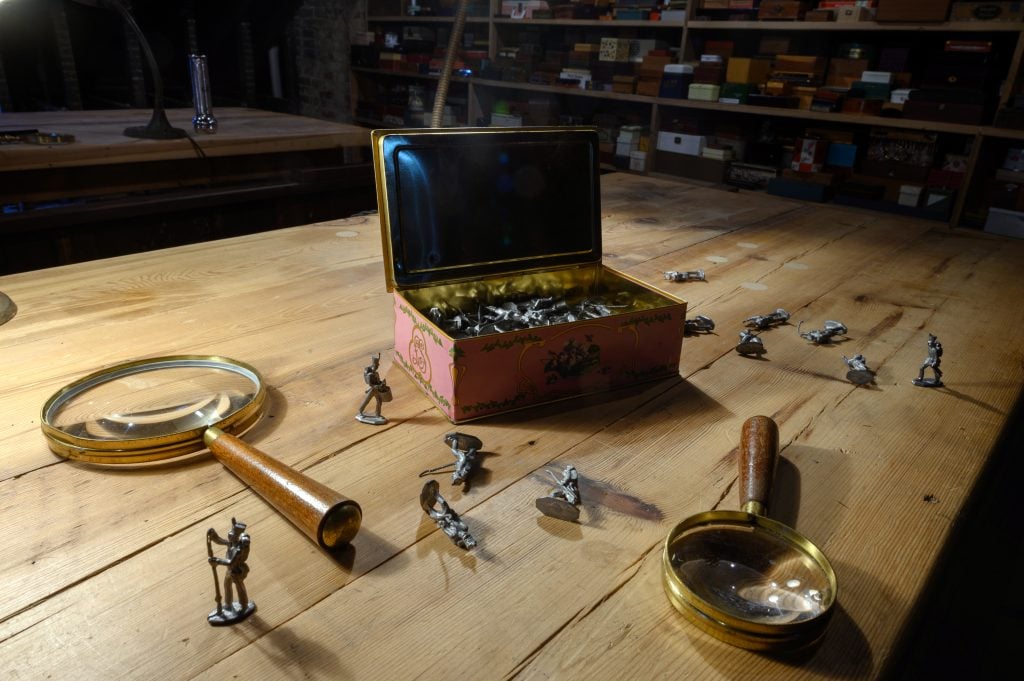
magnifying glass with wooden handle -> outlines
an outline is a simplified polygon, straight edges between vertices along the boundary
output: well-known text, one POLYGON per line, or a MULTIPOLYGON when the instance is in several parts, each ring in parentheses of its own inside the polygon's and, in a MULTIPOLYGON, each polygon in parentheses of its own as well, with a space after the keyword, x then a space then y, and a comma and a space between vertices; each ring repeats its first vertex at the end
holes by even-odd
POLYGON ((124 363, 90 374, 62 388, 42 406, 41 428, 51 450, 63 457, 95 464, 139 464, 171 459, 207 449, 223 464, 322 548, 337 549, 349 543, 359 530, 362 514, 359 504, 237 438, 256 424, 262 414, 267 392, 261 376, 253 367, 235 360, 215 356, 179 355, 124 363))
POLYGON ((822 636, 833 610, 837 592, 836 576, 828 560, 818 547, 794 530, 765 516, 777 459, 778 427, 772 419, 757 415, 744 423, 741 437, 739 474, 742 511, 708 511, 689 517, 672 529, 665 542, 662 564, 663 585, 672 604, 700 629, 735 646, 762 651, 782 651, 799 649, 815 643, 822 636))

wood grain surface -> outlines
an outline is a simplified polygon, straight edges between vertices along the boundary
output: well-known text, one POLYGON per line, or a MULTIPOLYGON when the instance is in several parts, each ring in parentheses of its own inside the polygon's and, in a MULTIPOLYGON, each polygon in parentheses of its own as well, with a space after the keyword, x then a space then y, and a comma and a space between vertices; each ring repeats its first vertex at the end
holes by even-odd
POLYGON ((0 329, 0 597, 0 668, 13 679, 199 678, 834 679, 878 678, 890 667, 954 527, 1021 393, 1024 372, 1021 270, 1024 243, 907 218, 619 174, 602 178, 605 261, 689 301, 689 315, 706 314, 717 322, 714 333, 684 339, 679 378, 592 398, 497 417, 459 427, 483 441, 483 472, 464 489, 441 477, 441 491, 480 543, 471 553, 456 548, 419 509, 420 471, 452 461, 442 437, 454 429, 390 360, 393 321, 384 283, 378 220, 367 216, 0 278, 0 289, 17 304, 17 315, 0 329), (256 365, 270 387, 267 414, 245 441, 361 504, 364 524, 347 552, 328 556, 210 457, 135 470, 100 468, 60 459, 49 452, 39 429, 39 407, 59 387, 96 368, 135 358, 184 353, 225 355, 256 365), (675 523, 698 511, 738 507, 737 454, 743 421, 761 413, 778 422, 780 456, 769 514, 808 537, 829 556, 840 584, 837 609, 820 647, 800 659, 773 658, 733 648, 698 631, 670 606, 660 583, 660 546, 675 523), (205 623, 215 597, 203 539, 209 526, 225 532, 233 516, 247 523, 252 540, 247 587, 259 610, 241 625, 216 629, 205 623), (568 463, 580 470, 583 507, 578 524, 540 516, 533 502, 552 488, 545 471, 568 463), (365 426, 353 420, 362 395, 362 370, 377 351, 395 399, 385 407, 387 426, 365 426), (762 334, 768 353, 758 360, 734 352, 743 319, 779 308, 789 310, 792 322, 762 334), (914 387, 929 331, 943 342, 944 389, 914 387), (814 346, 797 335, 796 322, 815 328, 828 319, 843 321, 850 333, 836 344, 814 346), (841 356, 860 353, 878 376, 873 386, 852 385, 841 356), (663 270, 706 270, 708 282, 666 283, 663 270))
POLYGON ((166 113, 171 124, 186 131, 190 138, 167 140, 154 140, 125 137, 123 132, 126 127, 144 125, 149 121, 151 110, 135 109, 0 113, 0 130, 24 129, 73 134, 75 143, 51 146, 28 144, 0 145, 0 171, 47 169, 81 166, 92 166, 201 157, 222 157, 318 149, 369 146, 369 130, 359 126, 261 110, 232 107, 213 110, 219 124, 216 134, 194 133, 191 122, 193 109, 169 109, 166 113))

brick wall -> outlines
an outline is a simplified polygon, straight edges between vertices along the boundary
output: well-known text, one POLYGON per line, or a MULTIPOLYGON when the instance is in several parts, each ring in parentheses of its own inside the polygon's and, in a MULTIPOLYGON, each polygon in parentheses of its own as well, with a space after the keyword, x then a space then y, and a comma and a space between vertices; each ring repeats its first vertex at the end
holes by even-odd
POLYGON ((327 120, 351 121, 349 62, 351 32, 366 29, 367 0, 303 0, 288 26, 286 50, 290 63, 284 66, 290 73, 290 92, 285 94, 298 103, 298 113, 327 120))

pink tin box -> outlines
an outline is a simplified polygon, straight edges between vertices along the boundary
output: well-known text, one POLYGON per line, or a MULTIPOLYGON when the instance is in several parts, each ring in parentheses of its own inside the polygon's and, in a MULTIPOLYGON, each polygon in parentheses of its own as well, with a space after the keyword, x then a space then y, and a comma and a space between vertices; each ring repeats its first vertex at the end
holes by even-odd
POLYGON ((372 138, 387 287, 395 297, 395 360, 454 423, 677 374, 687 303, 602 264, 597 130, 592 128, 464 128, 373 131, 372 138), (563 310, 550 325, 524 326, 521 321, 484 324, 481 335, 466 336, 466 327, 492 313, 529 317, 534 307, 563 310), (604 315, 589 318, 587 312, 597 309, 604 315))

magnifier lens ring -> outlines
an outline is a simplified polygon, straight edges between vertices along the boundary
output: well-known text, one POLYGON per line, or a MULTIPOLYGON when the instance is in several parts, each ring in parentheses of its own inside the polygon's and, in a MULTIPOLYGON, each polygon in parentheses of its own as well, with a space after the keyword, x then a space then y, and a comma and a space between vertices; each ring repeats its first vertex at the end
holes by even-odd
POLYGON ((786 637, 814 638, 820 635, 831 614, 836 594, 836 583, 833 570, 824 554, 808 540, 790 528, 771 519, 739 511, 713 511, 690 517, 675 527, 666 539, 662 563, 663 580, 669 599, 678 610, 691 617, 705 617, 708 621, 700 624, 716 624, 738 636, 748 636, 780 642, 786 637), (819 573, 824 583, 823 598, 818 614, 805 619, 789 622, 762 622, 731 613, 702 597, 681 576, 673 563, 679 542, 686 541, 687 534, 708 526, 720 526, 738 531, 756 531, 780 544, 808 561, 815 573, 819 573))
POLYGON ((203 434, 210 425, 216 425, 226 432, 238 435, 252 427, 260 418, 266 397, 266 388, 258 371, 248 364, 224 357, 197 355, 180 355, 153 358, 124 363, 95 372, 69 384, 53 395, 43 406, 41 412, 41 427, 52 451, 66 458, 102 464, 135 463, 151 462, 177 457, 204 449, 203 434), (92 389, 125 377, 166 369, 193 368, 226 371, 243 377, 252 384, 253 393, 246 403, 215 422, 180 431, 145 437, 129 437, 122 439, 105 439, 79 436, 68 432, 54 425, 54 417, 74 399, 92 389))

